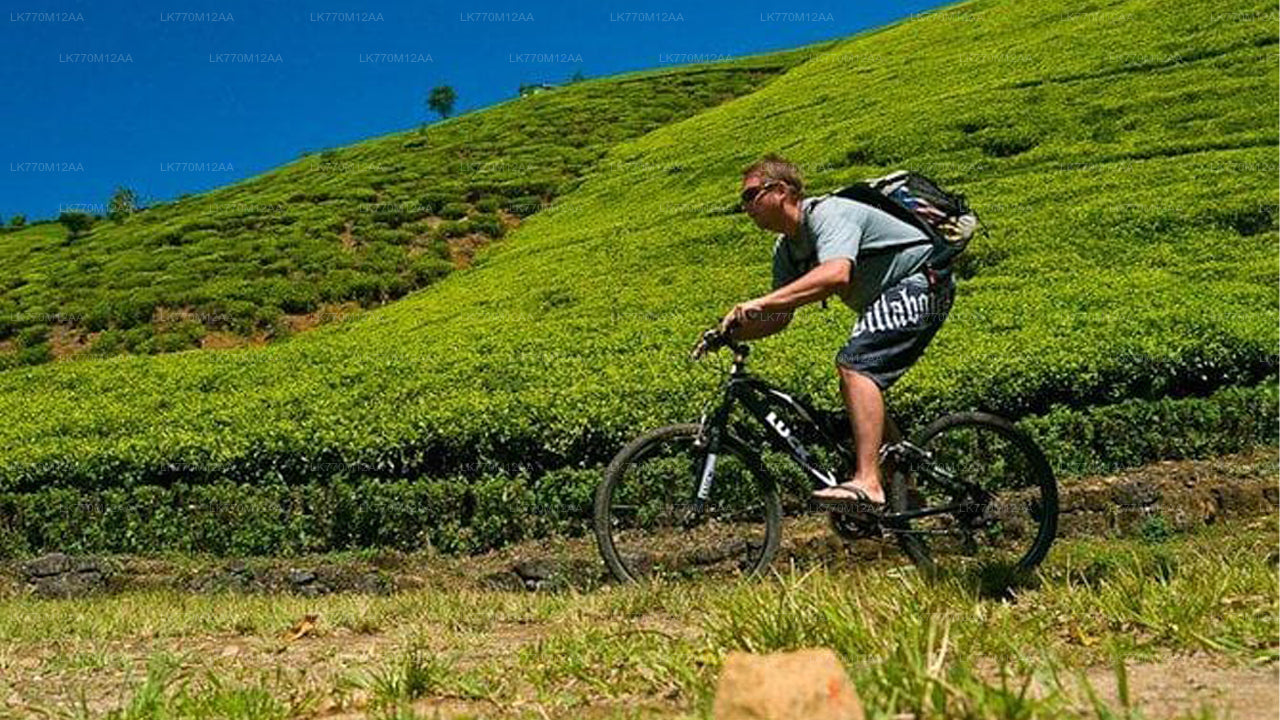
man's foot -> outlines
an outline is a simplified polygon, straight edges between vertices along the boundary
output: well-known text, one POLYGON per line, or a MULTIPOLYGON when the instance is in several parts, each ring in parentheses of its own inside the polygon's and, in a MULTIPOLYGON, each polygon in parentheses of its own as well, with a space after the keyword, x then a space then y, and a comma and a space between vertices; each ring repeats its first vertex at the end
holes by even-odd
POLYGON ((877 514, 883 511, 885 504, 882 489, 880 499, 874 498, 861 486, 851 481, 834 486, 820 489, 811 494, 811 500, 817 505, 826 509, 847 513, 856 513, 877 514))

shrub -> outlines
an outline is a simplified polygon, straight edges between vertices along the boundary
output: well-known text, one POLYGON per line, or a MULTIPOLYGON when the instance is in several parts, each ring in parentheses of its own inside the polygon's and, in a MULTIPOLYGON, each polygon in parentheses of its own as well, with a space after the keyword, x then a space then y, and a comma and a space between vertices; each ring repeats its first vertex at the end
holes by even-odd
POLYGON ((32 347, 47 342, 50 334, 50 326, 43 324, 39 324, 21 328, 17 333, 17 342, 20 346, 27 347, 32 347))
POLYGON ((439 215, 445 206, 456 199, 456 195, 437 190, 429 192, 423 195, 420 200, 420 204, 423 210, 428 213, 434 215, 439 215))
POLYGON ((410 213, 405 207, 398 204, 385 204, 373 213, 373 221, 391 228, 396 228, 413 218, 410 213))
POLYGON ((505 227, 497 216, 493 215, 477 215, 469 219, 469 231, 482 233, 491 238, 502 238, 505 232, 505 227))
MULTIPOLYGON (((117 485, 110 465, 102 467, 102 481, 84 486, 41 485, 0 491, 0 548, 16 556, 46 551, 147 553, 196 552, 223 555, 282 555, 385 546, 410 551, 431 547, 446 552, 480 552, 521 540, 555 534, 579 535, 589 532, 590 499, 603 471, 599 466, 549 469, 516 455, 501 462, 494 460, 469 465, 490 470, 447 473, 437 479, 420 479, 412 468, 386 463, 383 476, 337 470, 319 471, 328 461, 317 457, 314 469, 303 466, 284 483, 278 475, 263 478, 253 467, 202 463, 166 468, 154 477, 172 477, 166 485, 117 485)), ((1195 458, 1234 451, 1274 441, 1276 385, 1237 389, 1210 397, 1146 404, 1174 443, 1188 435, 1197 437, 1195 458), (1255 411, 1247 437, 1205 432, 1218 412, 1255 411)), ((1115 441, 1137 443, 1131 452, 1109 452, 1091 471, 1114 472, 1145 453, 1141 436, 1125 435, 1115 441)), ((1036 433, 1078 432, 1080 417, 1053 413, 1023 422, 1036 433)), ((1050 461, 1064 482, 1071 482, 1067 468, 1078 466, 1060 447, 1050 446, 1050 461)), ((1155 518, 1139 530, 1144 538, 1156 542, 1168 528, 1155 518)), ((1133 415, 1135 403, 1094 409, 1094 413, 1133 415)), ((348 463, 332 462, 327 467, 346 468, 348 463)), ((387 448, 388 455, 406 450, 387 448)))
POLYGON ((469 207, 466 203, 458 202, 450 202, 442 207, 439 213, 442 218, 457 220, 455 219, 464 218, 468 215, 469 207))
POLYGON ((174 352, 199 347, 201 340, 205 333, 205 327, 200 323, 193 320, 184 320, 169 330, 156 333, 150 348, 151 353, 174 352))
POLYGON ((52 347, 47 341, 35 344, 21 347, 17 352, 16 357, 17 363, 21 365, 36 365, 46 363, 53 359, 52 347))
POLYGON ((91 341, 88 351, 90 355, 97 357, 106 357, 122 353, 128 352, 129 348, 126 342, 124 330, 104 330, 91 341))
POLYGON ((507 208, 514 214, 524 217, 534 214, 542 208, 543 204, 541 197, 531 195, 522 195, 512 200, 507 208))
POLYGON ((460 220, 456 221, 447 221, 438 226, 437 231, 440 237, 447 238, 462 237, 472 232, 472 226, 468 220, 460 220))
POLYGON ((86 213, 80 212, 62 212, 57 221, 67 228, 69 235, 67 240, 73 240, 81 237, 89 232, 93 224, 94 220, 92 216, 86 213))
POLYGON ((454 270, 451 262, 433 256, 423 255, 412 259, 408 271, 414 287, 422 287, 443 277, 454 270))
POLYGON ((107 217, 118 224, 122 222, 137 211, 137 197, 134 191, 125 187, 117 187, 109 202, 107 217))

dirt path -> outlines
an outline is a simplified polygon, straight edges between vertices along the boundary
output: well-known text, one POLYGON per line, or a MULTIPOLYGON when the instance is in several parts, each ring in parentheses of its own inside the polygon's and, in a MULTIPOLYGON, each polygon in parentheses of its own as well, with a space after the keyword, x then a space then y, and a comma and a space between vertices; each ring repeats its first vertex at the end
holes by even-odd
MULTIPOLYGON (((1203 707, 1214 707, 1220 716, 1242 720, 1275 720, 1280 714, 1280 673, 1275 665, 1257 667, 1235 666, 1215 656, 1196 654, 1174 656, 1155 662, 1135 664, 1127 668, 1128 691, 1131 704, 1140 709, 1144 717, 1152 719, 1193 716, 1203 707)), ((1120 703, 1116 674, 1113 668, 1091 668, 1087 674, 1089 682, 1101 697, 1116 704, 1120 703)))

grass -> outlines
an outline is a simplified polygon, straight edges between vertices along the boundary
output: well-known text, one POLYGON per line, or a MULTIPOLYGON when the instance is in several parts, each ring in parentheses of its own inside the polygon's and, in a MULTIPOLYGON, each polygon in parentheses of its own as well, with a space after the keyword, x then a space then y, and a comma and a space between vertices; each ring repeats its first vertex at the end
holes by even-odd
MULTIPOLYGON (((82 687, 87 707, 129 718, 224 717, 300 717, 331 712, 361 712, 373 717, 431 717, 437 709, 457 717, 707 717, 719 668, 730 651, 770 652, 818 645, 837 651, 873 717, 1150 718, 1141 695, 1127 687, 1131 674, 1177 657, 1204 658, 1246 674, 1273 673, 1277 662, 1277 571, 1274 551, 1277 516, 1151 541, 1061 541, 1035 578, 993 593, 979 575, 950 575, 928 583, 906 568, 781 571, 774 580, 668 584, 649 589, 617 587, 594 593, 512 594, 446 587, 382 597, 348 595, 317 598, 143 593, 84 600, 40 601, 16 596, 0 602, 0 697, 18 696, 40 711, 75 714, 76 700, 57 688, 82 687), (280 635, 304 612, 320 615, 317 635, 287 643, 280 635), (76 647, 107 656, 90 663, 67 662, 76 647), (62 655, 39 652, 51 644, 63 648, 62 655)), ((1179 709, 1182 717, 1221 717, 1220 705, 1179 709)))

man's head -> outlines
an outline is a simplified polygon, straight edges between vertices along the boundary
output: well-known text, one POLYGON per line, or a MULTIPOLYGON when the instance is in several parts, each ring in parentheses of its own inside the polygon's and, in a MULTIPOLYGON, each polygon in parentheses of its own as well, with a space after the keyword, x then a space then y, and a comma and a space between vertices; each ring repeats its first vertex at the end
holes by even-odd
POLYGON ((760 228, 776 232, 791 233, 797 226, 800 214, 799 204, 803 196, 803 181, 796 165, 774 154, 769 154, 746 169, 743 175, 741 197, 743 209, 760 228))

